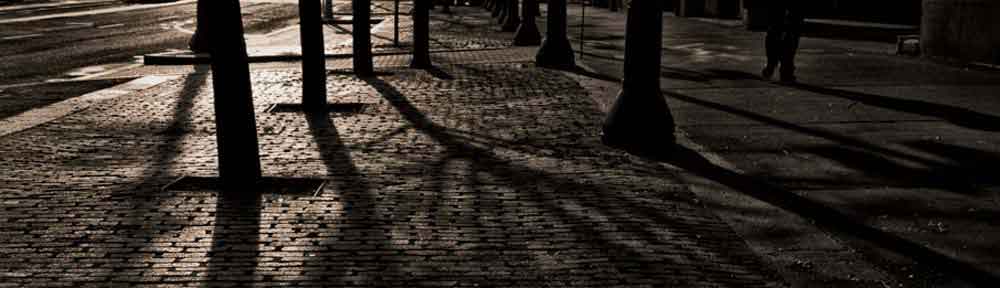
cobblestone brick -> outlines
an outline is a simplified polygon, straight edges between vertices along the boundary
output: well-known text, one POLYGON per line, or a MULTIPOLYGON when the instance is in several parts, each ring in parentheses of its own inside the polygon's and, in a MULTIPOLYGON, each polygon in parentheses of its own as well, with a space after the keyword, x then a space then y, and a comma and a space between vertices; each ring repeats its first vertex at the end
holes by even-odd
MULTIPOLYGON (((378 67, 392 74, 371 79, 335 74, 328 76, 329 103, 366 103, 363 112, 310 119, 299 113, 265 113, 271 104, 299 102, 301 76, 293 69, 256 70, 253 75, 254 100, 265 176, 327 179, 328 183, 318 195, 283 194, 277 191, 244 191, 259 194, 259 203, 247 206, 210 191, 160 190, 179 176, 215 177, 216 145, 210 77, 200 72, 0 139, 0 201, 0 283, 98 286, 160 284, 173 287, 245 285, 278 286, 414 286, 601 287, 759 287, 776 285, 770 273, 759 268, 754 256, 724 223, 690 200, 695 197, 675 180, 676 171, 602 146, 598 133, 603 116, 581 86, 562 72, 536 68, 528 62, 530 49, 515 49, 437 54, 434 72, 395 67, 406 57, 391 58, 378 67)), ((495 45, 505 38, 484 34, 495 45)))

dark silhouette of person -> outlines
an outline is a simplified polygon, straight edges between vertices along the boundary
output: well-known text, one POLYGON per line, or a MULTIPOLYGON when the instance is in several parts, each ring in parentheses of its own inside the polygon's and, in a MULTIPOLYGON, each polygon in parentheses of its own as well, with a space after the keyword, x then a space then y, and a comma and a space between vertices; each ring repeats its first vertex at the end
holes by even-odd
POLYGON ((794 58, 799 45, 799 41, 804 19, 800 2, 805 2, 798 0, 770 0, 768 6, 768 25, 765 44, 767 63, 761 73, 763 78, 770 79, 777 68, 780 74, 780 80, 784 82, 795 82, 796 78, 794 74, 795 70, 794 58))

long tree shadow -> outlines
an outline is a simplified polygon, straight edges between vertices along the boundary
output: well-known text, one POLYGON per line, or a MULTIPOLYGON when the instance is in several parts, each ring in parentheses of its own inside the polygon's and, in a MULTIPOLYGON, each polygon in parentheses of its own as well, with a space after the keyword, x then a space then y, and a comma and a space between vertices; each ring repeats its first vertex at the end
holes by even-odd
MULTIPOLYGON (((725 112, 759 122, 808 135, 825 139, 835 142, 882 155, 915 162, 928 167, 936 167, 946 165, 937 160, 888 148, 860 139, 843 135, 833 132, 818 128, 811 128, 737 108, 669 91, 663 91, 664 94, 671 98, 700 106, 725 112)), ((961 186, 962 189, 949 189, 949 191, 962 194, 974 193, 977 191, 965 189, 965 186, 961 186)), ((949 181, 960 181, 960 179, 946 178, 949 181)), ((952 186, 944 186, 951 188, 957 188, 952 186)))
MULTIPOLYGON (((389 238, 385 225, 388 221, 377 212, 378 203, 369 183, 358 169, 349 151, 328 113, 304 113, 311 136, 318 146, 321 158, 328 171, 329 182, 342 204, 346 218, 343 227, 337 227, 340 234, 338 237, 322 240, 317 245, 327 247, 334 251, 345 251, 349 253, 358 253, 358 243, 368 243, 373 247, 389 249, 389 238), (346 233, 348 227, 353 233, 346 233)), ((360 286, 370 285, 375 286, 383 285, 378 277, 380 273, 394 273, 389 270, 395 269, 387 263, 377 261, 355 262, 358 267, 348 267, 339 262, 338 258, 314 257, 304 264, 307 268, 306 274, 321 274, 339 275, 340 279, 336 279, 336 283, 349 283, 353 281, 366 281, 371 282, 360 286), (348 278, 359 276, 361 278, 352 280, 348 278), (364 271, 357 275, 353 275, 357 271, 364 271)))
POLYGON ((212 234, 212 245, 206 256, 209 258, 207 265, 206 287, 230 287, 234 284, 241 286, 249 286, 264 278, 256 274, 260 250, 261 200, 261 191, 254 189, 226 189, 217 192, 215 211, 215 219, 212 234))
POLYGON ((967 179, 969 183, 978 184, 996 185, 1000 183, 1000 178, 996 177, 997 166, 1000 161, 1000 154, 994 152, 926 140, 914 141, 904 143, 906 146, 937 155, 955 162, 955 164, 947 167, 947 175, 954 175, 960 179, 967 179))
POLYGON ((1000 117, 982 113, 959 107, 916 100, 901 99, 866 93, 830 88, 802 83, 794 83, 787 86, 810 92, 847 99, 874 106, 904 112, 942 119, 958 126, 977 130, 993 132, 1000 131, 1000 117))
MULTIPOLYGON (((151 245, 148 241, 157 233, 166 233, 159 231, 153 231, 159 227, 152 227, 149 223, 161 223, 167 220, 164 213, 153 213, 160 209, 161 199, 159 188, 168 182, 174 162, 182 151, 181 144, 189 131, 194 106, 197 98, 202 92, 207 81, 209 68, 207 65, 197 65, 194 72, 188 75, 181 86, 178 97, 174 102, 169 114, 166 127, 154 127, 157 143, 149 154, 153 156, 140 173, 139 179, 111 193, 113 199, 120 199, 119 205, 125 211, 108 211, 108 213, 121 213, 123 218, 114 228, 116 235, 129 239, 130 245, 145 247, 151 245)), ((112 253, 110 257, 120 257, 138 261, 152 253, 132 252, 124 255, 112 253)), ((129 270, 128 264, 123 262, 116 270, 129 270)), ((117 275, 107 275, 108 280, 113 279, 117 275)))
POLYGON ((875 244, 879 247, 911 257, 920 263, 933 265, 945 271, 949 271, 985 287, 999 282, 1000 278, 971 264, 957 260, 919 244, 893 234, 885 232, 854 220, 849 216, 829 207, 766 182, 749 177, 717 165, 702 156, 696 151, 678 146, 667 152, 641 153, 645 157, 674 165, 753 197, 812 220, 825 227, 860 238, 875 244))
MULTIPOLYGON (((993 132, 1000 131, 1000 117, 950 105, 934 103, 916 100, 902 99, 866 93, 838 89, 803 83, 781 83, 781 85, 814 93, 841 98, 877 107, 903 112, 932 117, 946 121, 958 126, 977 130, 993 132)), ((734 79, 760 79, 758 76, 741 71, 721 69, 709 69, 710 73, 718 75, 725 75, 734 79)))
MULTIPOLYGON (((551 213, 559 220, 551 225, 566 226, 572 240, 565 238, 561 239, 586 243, 582 246, 573 245, 578 249, 593 249, 594 255, 588 255, 583 258, 608 258, 607 263, 594 263, 587 266, 614 270, 618 273, 641 275, 655 275, 655 283, 672 283, 682 286, 695 284, 693 280, 662 271, 685 264, 684 272, 674 271, 678 274, 711 274, 711 269, 703 265, 710 263, 746 263, 752 259, 752 255, 711 249, 718 239, 702 239, 697 229, 713 230, 703 222, 664 214, 662 207, 621 197, 604 185, 579 183, 570 177, 547 172, 501 159, 487 149, 468 144, 450 132, 447 127, 436 124, 391 85, 380 79, 373 78, 365 80, 382 95, 410 125, 444 147, 448 156, 471 160, 470 175, 476 175, 480 172, 488 173, 512 185, 518 199, 542 205, 544 213, 551 213), (665 256, 660 249, 681 249, 666 238, 690 244, 685 249, 699 251, 696 253, 665 256), (658 227, 645 227, 638 223, 645 223, 658 227)), ((545 270, 514 266, 526 269, 520 277, 528 281, 541 281, 551 284, 559 283, 559 277, 545 274, 545 270)), ((523 227, 507 227, 516 231, 515 235, 536 234, 535 226, 523 227)), ((508 249, 510 245, 493 245, 491 249, 508 249)), ((552 242, 552 249, 558 252, 560 245, 552 242)), ((710 279, 731 285, 730 280, 710 279)), ((753 272, 738 270, 737 274, 753 272)), ((478 183, 474 177, 471 183, 478 183)))
MULTIPOLYGON (((901 237, 867 226, 836 210, 762 180, 738 173, 712 163, 697 152, 684 147, 676 146, 667 151, 632 151, 644 157, 674 165, 801 216, 813 220, 825 227, 863 239, 885 249, 909 256, 921 263, 934 265, 943 270, 951 272, 981 284, 997 283, 1000 278, 971 264, 957 260, 901 237)), ((895 157, 933 167, 943 165, 938 161, 897 151, 850 137, 819 129, 805 127, 740 109, 673 92, 663 91, 671 98, 708 108, 729 113, 778 127, 829 140, 865 151, 895 157)), ((873 165, 873 161, 881 167, 888 167, 883 158, 866 158, 860 165, 873 165)), ((936 176, 939 182, 954 182, 962 180, 946 174, 936 176)), ((946 187, 957 193, 969 193, 968 186, 955 187, 949 183, 946 187)), ((898 172, 900 167, 892 166, 896 173, 910 178, 913 173, 898 172)), ((930 176, 930 173, 916 173, 922 176, 930 176)), ((844 155, 827 155, 839 158, 844 155)))

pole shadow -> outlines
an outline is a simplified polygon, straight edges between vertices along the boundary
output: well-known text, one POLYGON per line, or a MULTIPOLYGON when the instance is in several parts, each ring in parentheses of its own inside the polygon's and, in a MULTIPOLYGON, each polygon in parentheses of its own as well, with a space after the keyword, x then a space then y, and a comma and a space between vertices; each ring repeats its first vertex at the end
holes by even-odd
MULTIPOLYGON (((780 85, 818 94, 841 98, 877 107, 936 118, 943 120, 958 126, 970 129, 991 132, 1000 131, 1000 117, 954 106, 917 100, 902 99, 867 93, 825 87, 799 82, 794 83, 777 83, 780 85)), ((756 75, 741 71, 721 69, 709 69, 710 73, 734 79, 762 80, 756 75)))
POLYGON ((1000 132, 1000 117, 982 113, 959 107, 948 105, 915 100, 901 99, 872 94, 824 87, 802 83, 791 83, 786 86, 814 93, 842 98, 877 107, 937 118, 961 127, 988 132, 1000 132))
POLYGON ((834 209, 761 180, 746 176, 715 164, 705 158, 696 151, 678 145, 666 151, 632 151, 642 157, 676 166, 755 198, 814 221, 823 226, 867 241, 885 249, 910 257, 920 263, 933 265, 944 271, 948 271, 985 287, 999 282, 1000 278, 971 264, 958 260, 901 237, 869 226, 854 220, 849 216, 834 209))
MULTIPOLYGON (((629 152, 644 158, 673 165, 680 168, 796 214, 836 231, 860 238, 888 250, 911 257, 920 263, 934 265, 941 269, 964 277, 978 284, 998 283, 1000 278, 971 264, 957 260, 901 237, 867 226, 836 210, 767 182, 744 175, 714 164, 695 151, 678 145, 674 147, 664 147, 664 151, 651 151, 633 150, 629 152)), ((700 106, 725 112, 774 126, 830 140, 866 151, 874 152, 930 165, 940 164, 936 161, 896 151, 857 139, 818 129, 805 127, 736 108, 668 91, 663 91, 668 97, 700 106)))
POLYGON ((212 244, 208 254, 207 272, 205 287, 217 287, 250 286, 262 280, 262 276, 256 274, 261 243, 260 239, 261 211, 261 192, 254 189, 236 189, 226 188, 217 192, 215 211, 215 220, 212 232, 212 244))
POLYGON ((338 255, 349 255, 343 258, 353 259, 366 256, 359 254, 361 249, 388 249, 392 250, 387 232, 391 230, 391 221, 386 220, 382 214, 378 213, 379 204, 369 183, 358 169, 353 160, 348 147, 344 142, 328 113, 305 113, 309 131, 319 150, 322 161, 327 168, 330 184, 343 206, 345 219, 331 231, 337 233, 337 237, 322 240, 316 245, 328 247, 332 253, 309 258, 306 268, 305 274, 326 277, 333 276, 338 278, 328 280, 337 285, 369 285, 376 286, 383 285, 380 273, 395 274, 395 267, 379 261, 370 261, 340 260, 338 255), (340 261, 350 261, 355 265, 346 265, 340 261), (366 243, 365 248, 358 247, 360 243, 366 243))

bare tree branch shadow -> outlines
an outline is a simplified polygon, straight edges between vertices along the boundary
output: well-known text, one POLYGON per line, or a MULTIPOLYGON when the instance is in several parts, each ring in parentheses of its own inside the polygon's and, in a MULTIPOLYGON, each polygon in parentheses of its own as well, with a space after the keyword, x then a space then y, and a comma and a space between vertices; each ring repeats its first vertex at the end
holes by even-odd
MULTIPOLYGON (((808 135, 825 139, 842 144, 883 155, 923 164, 927 166, 936 166, 941 164, 939 161, 920 156, 902 152, 852 137, 817 128, 804 127, 793 123, 773 118, 737 108, 669 91, 663 91, 664 95, 677 100, 720 111, 725 112, 776 127, 789 130, 808 135)), ((967 193, 970 191, 953 191, 957 193, 967 193)))
MULTIPOLYGON (((517 199, 542 206, 544 213, 551 213, 558 220, 552 225, 569 228, 568 237, 586 244, 574 247, 581 249, 594 249, 595 254, 583 257, 609 258, 608 263, 596 263, 592 265, 614 270, 618 273, 658 274, 656 283, 667 283, 664 278, 671 279, 678 285, 694 285, 691 279, 661 273, 665 267, 687 263, 684 273, 698 274, 710 273, 704 264, 718 261, 740 263, 752 260, 754 256, 733 251, 728 254, 704 248, 714 244, 707 243, 715 240, 701 239, 694 230, 702 228, 707 223, 697 223, 663 214, 662 207, 638 202, 625 198, 617 198, 611 188, 600 184, 583 184, 563 175, 554 174, 501 159, 487 149, 471 145, 449 132, 449 128, 435 123, 392 85, 378 78, 365 79, 386 99, 412 127, 431 138, 445 148, 450 158, 443 159, 437 166, 443 166, 451 158, 472 161, 469 174, 487 173, 512 186, 517 199), (677 245, 666 240, 672 238, 695 243, 685 247, 702 252, 666 257, 662 254, 649 251, 650 247, 665 247, 677 245), (645 227, 633 222, 646 223, 656 223, 657 228, 645 227), (611 224, 602 224, 602 219, 613 219, 611 224), (670 236, 663 235, 663 229, 671 230, 670 236), (598 227, 594 226, 610 225, 618 228, 598 227), (557 199, 557 194, 569 197, 557 199), (616 237, 625 237, 626 241, 616 237)), ((558 277, 533 274, 544 270, 528 271, 519 273, 533 273, 519 276, 525 280, 541 281, 548 284, 556 284, 558 277)), ((516 235, 531 233, 533 227, 519 227, 510 229, 516 235)), ((485 247, 493 249, 511 249, 511 244, 485 247)), ((707 281, 728 282, 722 279, 712 279, 707 281)), ((473 175, 470 183, 479 183, 473 175)), ((490 259, 491 264, 500 259, 490 259)))

